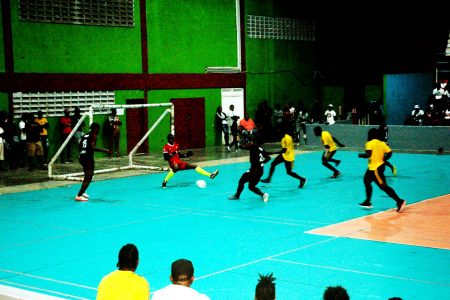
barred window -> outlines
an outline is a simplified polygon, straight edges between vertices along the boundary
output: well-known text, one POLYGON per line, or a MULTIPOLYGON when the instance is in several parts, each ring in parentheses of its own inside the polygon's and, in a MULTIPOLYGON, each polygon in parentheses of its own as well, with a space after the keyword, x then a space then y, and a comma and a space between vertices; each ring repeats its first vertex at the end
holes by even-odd
POLYGON ((118 26, 125 27, 134 27, 134 0, 19 0, 19 17, 21 21, 74 24, 83 25, 118 26))
MULTIPOLYGON (((115 96, 114 92, 88 91, 83 92, 63 92, 31 93, 17 92, 13 94, 14 118, 19 118, 24 113, 35 113, 40 110, 48 117, 62 116, 65 108, 73 109, 75 107, 79 107, 82 112, 88 111, 89 107, 94 104, 99 105, 103 104, 108 105, 115 104, 115 96)), ((105 108, 99 111, 106 114, 110 112, 108 108, 105 108)))
POLYGON ((247 15, 247 34, 248 38, 265 39, 292 40, 299 41, 315 41, 315 22, 306 20, 286 18, 280 18, 261 16, 247 15))

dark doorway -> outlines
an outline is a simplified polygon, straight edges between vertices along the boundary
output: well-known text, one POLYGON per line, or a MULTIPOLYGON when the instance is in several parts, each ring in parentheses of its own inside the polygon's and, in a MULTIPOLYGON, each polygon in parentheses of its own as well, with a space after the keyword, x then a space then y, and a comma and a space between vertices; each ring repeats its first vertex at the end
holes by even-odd
POLYGON ((201 148, 205 147, 205 98, 179 98, 177 99, 171 99, 171 101, 174 105, 174 111, 175 117, 174 121, 176 142, 184 149, 189 148, 201 148))
MULTIPOLYGON (((148 130, 148 108, 142 107, 144 108, 129 108, 125 110, 126 116, 127 148, 127 154, 133 149, 148 130)), ((125 104, 146 104, 145 99, 127 99, 125 104)), ((148 140, 141 145, 137 151, 137 153, 149 153, 148 146, 148 140)))

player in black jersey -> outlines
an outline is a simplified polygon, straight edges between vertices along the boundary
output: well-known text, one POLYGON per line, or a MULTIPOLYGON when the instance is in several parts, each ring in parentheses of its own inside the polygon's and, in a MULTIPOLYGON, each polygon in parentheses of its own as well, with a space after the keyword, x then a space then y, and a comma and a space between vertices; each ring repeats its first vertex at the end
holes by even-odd
POLYGON ((255 134, 253 141, 241 146, 242 148, 250 151, 250 168, 241 176, 236 193, 234 195, 227 197, 231 200, 238 200, 244 188, 244 184, 248 182, 248 188, 253 192, 261 197, 263 202, 267 203, 269 199, 269 193, 264 193, 256 186, 259 182, 263 174, 264 170, 263 171, 264 164, 268 162, 271 158, 268 154, 273 154, 265 151, 261 146, 263 143, 259 141, 261 139, 255 134))
POLYGON ((79 146, 80 154, 79 161, 83 168, 84 176, 82 184, 80 189, 75 199, 77 201, 88 201, 89 196, 85 193, 92 179, 94 174, 94 152, 97 151, 104 152, 110 154, 111 150, 106 149, 96 148, 96 143, 100 128, 99 124, 94 122, 90 126, 90 131, 84 135, 81 139, 79 146))

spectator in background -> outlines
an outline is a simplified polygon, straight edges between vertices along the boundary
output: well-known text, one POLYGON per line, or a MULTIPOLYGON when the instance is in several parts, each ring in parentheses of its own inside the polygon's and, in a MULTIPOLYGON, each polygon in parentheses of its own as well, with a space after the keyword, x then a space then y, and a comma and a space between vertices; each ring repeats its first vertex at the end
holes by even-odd
POLYGON ((19 122, 19 167, 23 168, 27 166, 27 146, 26 127, 26 123, 28 119, 28 114, 26 113, 22 113, 21 118, 19 122))
POLYGON ((283 135, 281 128, 282 127, 283 119, 283 109, 282 111, 281 106, 279 103, 275 103, 273 115, 274 119, 274 138, 277 139, 281 139, 281 138, 283 135))
POLYGON ((40 109, 37 113, 37 117, 35 118, 35 122, 39 125, 41 129, 40 134, 40 138, 43 149, 43 164, 46 166, 48 162, 48 151, 49 147, 48 132, 49 124, 46 118, 44 116, 43 118, 43 113, 40 109))
POLYGON ((40 138, 41 127, 36 123, 34 115, 32 113, 28 114, 28 118, 25 126, 27 141, 27 150, 28 166, 30 171, 34 170, 35 165, 34 162, 34 158, 36 158, 38 164, 40 169, 45 169, 43 162, 43 149, 42 144, 40 138))
POLYGON ((270 107, 267 100, 264 100, 259 103, 255 115, 255 120, 254 120, 259 130, 260 136, 266 141, 272 141, 273 137, 273 135, 274 127, 272 122, 273 114, 272 108, 270 107))
POLYGON ((224 135, 224 138, 225 144, 227 151, 231 151, 229 143, 229 136, 230 134, 228 122, 228 116, 223 112, 222 107, 223 106, 218 106, 216 112, 216 119, 217 124, 221 129, 221 133, 225 134, 224 135))
POLYGON ((238 124, 239 116, 235 114, 234 110, 234 106, 232 103, 229 108, 229 114, 228 112, 229 119, 231 122, 230 128, 231 130, 231 134, 233 138, 233 140, 230 144, 230 148, 234 146, 235 146, 236 152, 240 151, 239 150, 239 146, 238 133, 239 135, 238 124))
POLYGON ((323 300, 349 300, 350 298, 346 290, 346 289, 341 286, 328 286, 324 292, 323 296, 323 300))
MULTIPOLYGON (((78 147, 80 143, 81 139, 84 134, 83 129, 84 131, 85 124, 84 120, 76 130, 74 134, 74 138, 76 143, 76 147, 78 147)), ((74 128, 82 116, 81 117, 81 112, 79 107, 75 107, 73 116, 72 117, 72 122, 71 122, 73 127, 72 130, 74 128)))
POLYGON ((115 155, 116 157, 120 157, 120 127, 122 123, 118 115, 117 116, 117 112, 116 108, 112 108, 111 113, 108 118, 109 140, 109 148, 111 151, 112 155, 115 155))
POLYGON ((5 115, 3 111, 0 111, 0 170, 2 171, 6 171, 7 169, 5 165, 5 130, 4 128, 6 123, 4 122, 6 121, 4 115, 5 115))
POLYGON ((122 300, 126 299, 141 300, 146 300, 150 299, 150 289, 148 281, 143 277, 136 274, 135 272, 139 264, 139 253, 137 247, 133 244, 126 244, 119 251, 117 267, 118 269, 103 277, 98 287, 97 296, 96 300, 122 300))
POLYGON ((197 300, 208 300, 210 299, 207 295, 199 293, 198 291, 194 290, 191 286, 195 279, 194 274, 194 268, 192 262, 186 259, 178 259, 172 263, 171 268, 171 273, 170 277, 171 284, 159 290, 155 291, 152 297, 152 300, 197 300))
POLYGON ((300 105, 298 110, 298 114, 296 120, 296 137, 293 141, 297 140, 297 142, 301 142, 301 136, 303 133, 303 137, 305 145, 307 145, 306 125, 306 124, 309 120, 309 116, 308 112, 304 109, 303 105, 300 105))
POLYGON ((275 300, 276 298, 276 291, 275 284, 274 282, 276 278, 273 277, 273 273, 267 275, 263 275, 259 274, 259 277, 258 282, 255 289, 255 295, 254 299, 257 300, 275 300))
MULTIPOLYGON (((70 111, 68 108, 64 109, 64 115, 60 117, 59 121, 60 125, 60 134, 62 143, 64 143, 70 134, 72 130, 72 121, 70 115, 70 111)), ((66 145, 60 155, 60 157, 61 163, 72 162, 71 151, 72 151, 71 146, 71 142, 72 141, 68 140, 66 145)))
POLYGON ((336 112, 335 112, 332 104, 329 104, 327 109, 324 114, 326 117, 326 124, 332 125, 335 124, 335 119, 334 119, 336 116, 336 112))
POLYGON ((242 139, 241 144, 244 144, 251 140, 253 135, 257 130, 257 128, 253 120, 250 118, 248 113, 244 113, 244 119, 243 120, 242 118, 239 124, 240 131, 242 135, 242 139))
POLYGON ((422 125, 422 124, 424 117, 424 112, 421 108, 420 110, 420 106, 416 104, 414 107, 414 108, 411 113, 412 124, 410 125, 422 125))

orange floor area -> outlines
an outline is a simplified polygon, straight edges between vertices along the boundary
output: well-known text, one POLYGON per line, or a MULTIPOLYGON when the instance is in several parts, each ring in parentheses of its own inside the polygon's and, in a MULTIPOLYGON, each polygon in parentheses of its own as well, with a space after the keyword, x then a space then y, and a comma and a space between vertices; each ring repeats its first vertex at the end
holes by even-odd
POLYGON ((331 236, 339 236, 366 240, 370 240, 436 248, 445 249, 450 250, 450 234, 448 230, 450 222, 450 195, 446 195, 406 206, 402 213, 397 213, 394 209, 336 224, 309 231, 308 233, 331 236))

